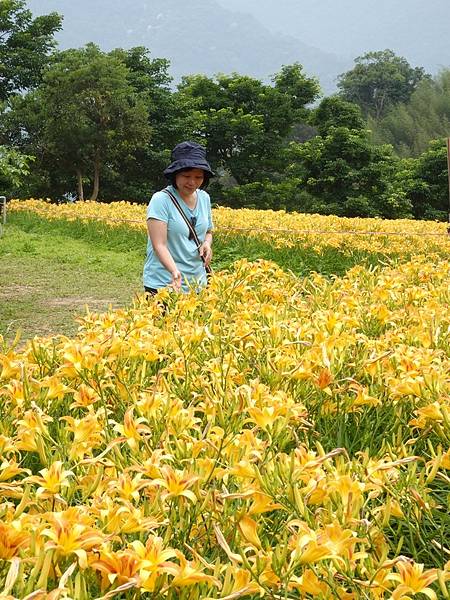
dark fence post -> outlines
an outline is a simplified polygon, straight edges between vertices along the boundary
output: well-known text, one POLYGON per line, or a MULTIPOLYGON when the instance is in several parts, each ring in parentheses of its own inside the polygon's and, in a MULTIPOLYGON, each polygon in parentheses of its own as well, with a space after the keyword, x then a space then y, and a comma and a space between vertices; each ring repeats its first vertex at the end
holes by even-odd
POLYGON ((6 197, 4 196, 0 196, 0 236, 1 236, 3 232, 3 228, 6 223, 6 197))

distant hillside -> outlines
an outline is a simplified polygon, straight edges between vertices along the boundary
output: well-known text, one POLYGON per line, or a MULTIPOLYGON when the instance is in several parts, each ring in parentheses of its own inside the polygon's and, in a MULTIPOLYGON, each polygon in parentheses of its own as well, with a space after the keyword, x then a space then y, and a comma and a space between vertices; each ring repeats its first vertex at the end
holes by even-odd
POLYGON ((382 50, 388 48, 405 57, 411 64, 424 67, 430 72, 434 73, 444 66, 450 66, 450 37, 449 33, 450 13, 450 0, 277 0, 218 0, 219 4, 228 9, 257 15, 258 20, 272 32, 281 31, 285 34, 295 36, 308 44, 316 45, 323 50, 353 59, 357 56, 372 50, 382 50))
POLYGON ((333 54, 324 52, 291 36, 271 32, 254 17, 227 10, 215 0, 191 0, 188 12, 185 4, 177 0, 79 0, 29 0, 28 5, 35 15, 56 11, 64 15, 64 30, 58 36, 60 48, 79 47, 90 41, 94 42, 106 51, 119 46, 125 48, 142 45, 150 49, 153 56, 168 58, 171 62, 171 73, 176 82, 185 74, 200 73, 208 74, 239 72, 267 80, 284 65, 298 61, 304 66, 307 73, 318 77, 325 92, 334 90, 336 76, 348 68, 349 64, 333 54))

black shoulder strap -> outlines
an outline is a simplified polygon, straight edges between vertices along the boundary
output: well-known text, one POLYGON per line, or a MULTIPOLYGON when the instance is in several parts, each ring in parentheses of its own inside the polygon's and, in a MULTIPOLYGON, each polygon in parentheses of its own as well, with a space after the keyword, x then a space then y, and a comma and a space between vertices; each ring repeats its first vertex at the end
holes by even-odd
MULTIPOLYGON (((183 210, 178 201, 176 197, 167 189, 162 190, 168 195, 184 220, 194 241, 196 244, 198 251, 202 243, 198 237, 197 233, 196 233, 195 229, 183 210)), ((212 269, 209 265, 205 265, 205 269, 208 274, 212 273, 212 269)), ((201 256, 202 261, 204 262, 203 256, 201 256)))

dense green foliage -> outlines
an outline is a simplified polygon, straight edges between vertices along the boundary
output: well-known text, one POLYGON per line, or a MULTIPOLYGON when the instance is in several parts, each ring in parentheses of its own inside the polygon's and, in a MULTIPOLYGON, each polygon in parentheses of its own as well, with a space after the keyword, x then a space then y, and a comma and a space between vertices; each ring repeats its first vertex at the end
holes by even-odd
POLYGON ((55 13, 38 17, 33 20, 31 11, 27 10, 25 0, 2 0, 0 4, 0 100, 6 100, 9 95, 29 89, 39 84, 42 71, 48 62, 49 52, 56 46, 52 35, 61 28, 62 18, 55 13))
POLYGON ((407 217, 445 219, 447 206, 445 144, 437 140, 430 150, 427 143, 448 133, 450 110, 448 96, 450 70, 433 79, 389 50, 368 53, 356 59, 354 68, 340 77, 339 94, 317 101, 321 92, 316 79, 306 76, 300 63, 284 66, 268 82, 236 73, 211 77, 204 75, 187 75, 175 90, 171 85, 168 60, 151 57, 146 47, 104 52, 94 45, 49 54, 54 45, 53 34, 60 26, 60 17, 54 13, 33 20, 23 0, 8 0, 0 6, 0 26, 5 34, 0 44, 0 98, 5 98, 0 113, 0 144, 8 149, 10 177, 1 176, 1 192, 16 196, 113 200, 122 199, 147 202, 152 193, 164 185, 163 170, 170 159, 170 149, 182 139, 193 139, 206 145, 210 162, 218 175, 210 185, 214 202, 236 207, 248 206, 354 216, 407 217), (417 155, 404 162, 398 157, 417 155), (22 164, 22 156, 32 157, 22 164))
MULTIPOLYGON (((134 151, 136 147, 145 145, 148 135, 148 121, 144 91, 140 95, 129 81, 129 70, 120 58, 102 53, 95 45, 89 45, 84 49, 61 52, 55 58, 50 69, 44 74, 41 86, 27 97, 15 100, 18 135, 27 141, 31 136, 41 149, 40 157, 51 178, 53 165, 58 165, 58 175, 77 176, 78 196, 83 199, 83 180, 86 172, 93 171, 93 189, 91 199, 98 197, 100 172, 104 164, 115 165, 120 163, 123 155, 134 151)), ((15 117, 8 115, 11 120, 15 117)))
POLYGON ((13 148, 9 148, 4 146, 0 146, 0 186, 6 187, 12 185, 19 186, 26 176, 29 175, 29 166, 34 157, 23 155, 13 148))
POLYGON ((283 68, 273 79, 273 85, 267 85, 256 79, 236 74, 229 76, 221 75, 215 80, 199 75, 184 78, 180 88, 180 94, 190 99, 198 111, 202 126, 204 138, 208 147, 209 157, 216 166, 226 169, 239 184, 247 184, 268 177, 283 170, 283 162, 279 157, 285 139, 294 123, 304 120, 307 114, 306 107, 318 97, 319 87, 316 81, 304 75, 301 65, 295 64, 283 68))
POLYGON ((376 143, 389 143, 393 145, 397 153, 402 156, 417 156, 427 150, 429 142, 434 139, 448 136, 450 132, 450 70, 446 69, 434 78, 422 81, 411 96, 409 101, 393 107, 383 118, 378 120, 372 119, 369 125, 373 132, 373 138, 376 143))
POLYGON ((410 216, 410 204, 400 191, 392 184, 396 169, 396 162, 390 147, 377 147, 370 144, 366 131, 341 127, 333 127, 323 136, 317 136, 308 142, 292 147, 293 169, 303 182, 303 187, 315 200, 315 211, 324 214, 332 214, 351 217, 357 216, 394 218, 410 216))
POLYGON ((445 220, 450 209, 449 202, 449 188, 447 162, 447 152, 445 139, 431 141, 428 148, 418 159, 403 159, 398 174, 401 186, 410 202, 414 217, 422 219, 445 220))

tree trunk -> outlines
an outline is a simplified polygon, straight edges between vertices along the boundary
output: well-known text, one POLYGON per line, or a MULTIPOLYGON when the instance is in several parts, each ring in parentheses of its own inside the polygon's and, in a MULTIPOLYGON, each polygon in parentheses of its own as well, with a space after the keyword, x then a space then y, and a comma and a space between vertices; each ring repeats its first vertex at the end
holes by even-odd
POLYGON ((94 161, 94 183, 92 193, 90 200, 92 201, 96 201, 98 197, 99 190, 100 172, 100 161, 98 157, 96 157, 94 161))
POLYGON ((82 175, 81 171, 77 170, 77 180, 78 196, 78 200, 83 201, 84 201, 84 193, 83 186, 82 175))

